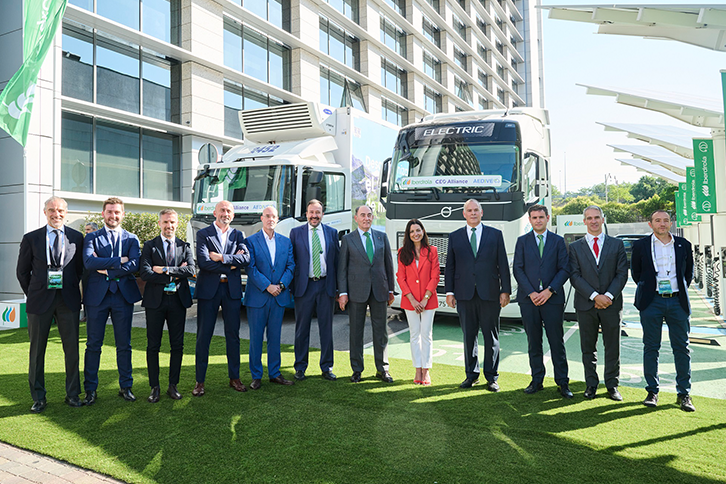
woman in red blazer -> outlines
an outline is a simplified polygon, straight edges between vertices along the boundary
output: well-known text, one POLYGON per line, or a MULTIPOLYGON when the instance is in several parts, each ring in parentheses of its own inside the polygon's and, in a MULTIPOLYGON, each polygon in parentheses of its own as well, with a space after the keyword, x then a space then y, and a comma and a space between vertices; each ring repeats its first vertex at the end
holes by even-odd
POLYGON ((429 371, 432 366, 433 341, 432 336, 434 314, 438 304, 436 290, 440 277, 440 269, 437 248, 429 245, 424 225, 418 219, 411 219, 406 226, 403 244, 399 250, 397 280, 402 293, 401 307, 405 310, 410 330, 410 341, 413 364, 416 370, 414 384, 431 385, 429 371))

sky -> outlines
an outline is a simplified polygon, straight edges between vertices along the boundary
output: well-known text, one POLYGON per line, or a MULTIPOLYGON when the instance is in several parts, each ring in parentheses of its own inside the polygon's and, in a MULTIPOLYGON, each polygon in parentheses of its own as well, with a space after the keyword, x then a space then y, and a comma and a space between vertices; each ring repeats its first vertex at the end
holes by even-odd
MULTIPOLYGON (((627 138, 626 133, 608 132, 595 122, 634 123, 677 126, 688 129, 698 129, 665 115, 639 108, 617 104, 614 97, 588 95, 585 88, 575 84, 585 84, 604 87, 631 88, 685 94, 689 93, 721 101, 721 80, 719 70, 726 69, 726 52, 719 52, 675 41, 628 36, 597 34, 597 24, 547 19, 548 11, 543 11, 543 36, 545 92, 545 106, 550 112, 552 180, 560 191, 573 191, 605 181, 605 176, 609 174, 620 182, 635 182, 646 173, 621 164, 615 158, 629 158, 628 153, 616 153, 606 144, 641 144, 636 140, 627 138)), ((603 5, 596 1, 545 1, 543 5, 603 5)), ((677 1, 659 0, 650 4, 685 4, 684 0, 677 1)), ((626 0, 616 4, 645 5, 649 3, 626 0)))

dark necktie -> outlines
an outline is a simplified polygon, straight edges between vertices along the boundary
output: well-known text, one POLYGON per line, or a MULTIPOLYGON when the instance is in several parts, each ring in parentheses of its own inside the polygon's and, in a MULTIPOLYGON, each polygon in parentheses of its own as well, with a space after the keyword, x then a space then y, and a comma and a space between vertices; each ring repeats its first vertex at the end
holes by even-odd
POLYGON ((171 267, 175 266, 175 260, 174 247, 171 241, 170 240, 166 240, 167 247, 166 254, 166 266, 171 267))
POLYGON ((61 258, 60 249, 60 242, 61 232, 57 229, 52 230, 55 234, 55 238, 52 249, 52 256, 53 262, 55 266, 60 266, 60 256, 61 258))

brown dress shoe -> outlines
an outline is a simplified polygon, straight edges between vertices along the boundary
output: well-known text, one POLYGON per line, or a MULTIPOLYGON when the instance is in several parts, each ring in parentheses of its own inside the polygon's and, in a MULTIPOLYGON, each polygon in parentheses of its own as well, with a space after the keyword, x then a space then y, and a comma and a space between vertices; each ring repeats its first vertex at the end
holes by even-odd
POLYGON ((286 379, 281 375, 278 376, 274 378, 270 378, 269 382, 288 386, 294 384, 294 382, 286 379))
POLYGON ((240 379, 230 379, 230 381, 229 386, 233 388, 237 391, 240 392, 246 392, 247 390, 246 386, 245 385, 241 383, 240 379))
POLYGON ((198 397, 202 396, 205 394, 205 390, 204 383, 196 382, 193 390, 192 393, 193 396, 198 397))

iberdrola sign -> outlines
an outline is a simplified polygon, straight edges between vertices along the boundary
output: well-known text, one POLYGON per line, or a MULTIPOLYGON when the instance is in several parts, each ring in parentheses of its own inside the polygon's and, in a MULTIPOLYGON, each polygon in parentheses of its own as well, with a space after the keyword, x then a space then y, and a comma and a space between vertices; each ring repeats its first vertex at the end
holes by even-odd
POLYGON ((715 170, 713 143, 713 139, 705 139, 693 138, 693 148, 695 171, 695 176, 694 193, 696 197, 695 202, 695 209, 698 214, 711 214, 717 212, 714 174, 715 170))

